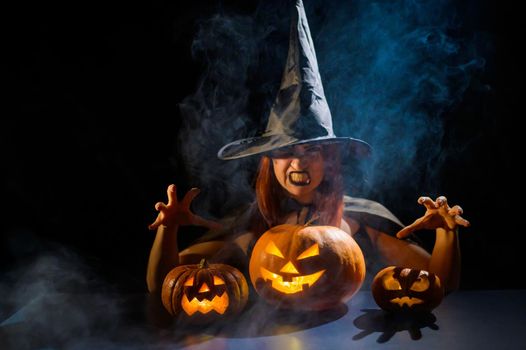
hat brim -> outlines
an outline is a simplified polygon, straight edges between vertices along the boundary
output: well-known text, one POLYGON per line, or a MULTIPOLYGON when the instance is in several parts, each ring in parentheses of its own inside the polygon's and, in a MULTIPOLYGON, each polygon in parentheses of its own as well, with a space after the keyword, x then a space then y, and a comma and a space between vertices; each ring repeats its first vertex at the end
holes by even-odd
POLYGON ((346 137, 326 136, 308 139, 298 139, 288 135, 274 135, 262 136, 242 139, 232 142, 222 147, 219 151, 217 155, 219 159, 227 160, 236 159, 269 152, 280 148, 299 144, 316 143, 321 143, 325 144, 336 143, 348 146, 349 154, 359 158, 365 158, 371 154, 372 148, 367 142, 356 138, 346 137))

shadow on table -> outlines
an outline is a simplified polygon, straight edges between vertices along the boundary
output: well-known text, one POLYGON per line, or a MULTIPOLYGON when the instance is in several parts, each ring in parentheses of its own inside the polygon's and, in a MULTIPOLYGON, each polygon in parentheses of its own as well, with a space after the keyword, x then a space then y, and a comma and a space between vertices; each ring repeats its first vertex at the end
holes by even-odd
POLYGON ((422 338, 421 329, 428 327, 434 330, 440 329, 436 323, 436 317, 431 313, 409 314, 396 314, 390 313, 377 309, 362 309, 361 311, 366 313, 354 319, 353 324, 363 331, 353 336, 352 340, 359 340, 373 333, 381 333, 376 341, 379 343, 384 343, 388 341, 398 332, 408 331, 413 340, 417 340, 422 338))

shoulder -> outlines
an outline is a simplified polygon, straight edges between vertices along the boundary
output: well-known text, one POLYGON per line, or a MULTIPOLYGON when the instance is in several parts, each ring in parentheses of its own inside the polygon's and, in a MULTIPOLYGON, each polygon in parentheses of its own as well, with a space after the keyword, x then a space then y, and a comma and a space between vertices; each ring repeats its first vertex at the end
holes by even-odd
POLYGON ((392 235, 396 234, 404 226, 398 218, 389 210, 381 204, 375 201, 363 198, 351 197, 346 195, 343 199, 344 203, 344 215, 348 222, 356 222, 382 232, 392 235))
POLYGON ((218 230, 211 230, 207 232, 195 241, 194 243, 200 243, 210 241, 225 240, 229 240, 243 234, 247 231, 254 216, 257 212, 257 205, 254 203, 248 203, 238 208, 228 215, 220 220, 222 228, 218 230))
POLYGON ((254 233, 250 232, 245 232, 245 233, 238 235, 233 241, 233 242, 244 254, 248 256, 252 246, 254 245, 256 239, 256 235, 254 233))

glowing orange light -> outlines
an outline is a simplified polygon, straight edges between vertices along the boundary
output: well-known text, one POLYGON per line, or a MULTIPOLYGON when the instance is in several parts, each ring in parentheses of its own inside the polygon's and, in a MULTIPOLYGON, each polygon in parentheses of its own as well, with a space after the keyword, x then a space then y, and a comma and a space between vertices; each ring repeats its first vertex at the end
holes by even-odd
POLYGON ((277 256, 281 258, 285 258, 284 257, 281 251, 277 248, 275 244, 272 241, 266 246, 265 251, 265 252, 272 255, 277 256))
POLYGON ((289 261, 288 263, 281 268, 280 272, 287 273, 295 274, 299 274, 298 270, 295 267, 292 263, 292 262, 289 261))
POLYGON ((207 284, 205 283, 204 282, 198 292, 200 293, 209 292, 210 290, 207 284))
POLYGON ((212 300, 204 299, 200 301, 194 297, 190 302, 185 294, 183 297, 181 303, 183 310, 190 316, 197 312, 202 314, 206 314, 213 310, 220 314, 224 314, 229 304, 229 300, 228 295, 225 291, 220 298, 217 294, 212 300))
POLYGON ((225 284, 224 280, 223 280, 220 278, 216 276, 214 276, 213 279, 214 285, 223 285, 225 284))
POLYGON ((430 286, 430 283, 428 279, 426 278, 419 278, 411 285, 410 289, 417 292, 422 292, 428 290, 430 286))
POLYGON ((326 270, 322 270, 317 272, 313 274, 301 276, 292 277, 291 281, 283 281, 283 277, 277 274, 273 273, 266 269, 261 267, 260 270, 262 278, 266 281, 268 280, 272 281, 272 287, 277 290, 283 293, 288 294, 292 294, 297 293, 303 291, 303 286, 307 284, 310 288, 321 277, 326 270))
POLYGON ((421 299, 412 297, 404 296, 402 298, 398 297, 390 300, 391 303, 398 304, 399 306, 403 306, 405 304, 410 307, 411 307, 416 304, 422 304, 424 301, 421 299))
POLYGON ((194 277, 191 277, 189 278, 185 281, 184 286, 193 286, 194 281, 194 277))
POLYGON ((319 255, 319 248, 317 243, 315 243, 298 256, 297 260, 300 260, 319 255))
POLYGON ((394 278, 394 271, 390 271, 383 277, 382 282, 383 288, 386 290, 401 290, 402 288, 398 280, 394 278))

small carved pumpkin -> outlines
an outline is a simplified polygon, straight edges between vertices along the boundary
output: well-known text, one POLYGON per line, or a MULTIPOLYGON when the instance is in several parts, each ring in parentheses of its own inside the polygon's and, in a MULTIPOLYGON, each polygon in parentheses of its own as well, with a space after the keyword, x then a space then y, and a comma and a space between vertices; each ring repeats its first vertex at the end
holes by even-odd
POLYGON ((253 249, 250 261, 249 270, 251 281, 259 295, 271 303, 282 307, 311 310, 317 310, 328 309, 348 300, 358 291, 362 284, 365 276, 365 262, 361 249, 351 236, 338 228, 330 226, 308 226, 284 224, 272 228, 263 234, 256 243, 253 249))
POLYGON ((162 302, 165 308, 172 316, 176 316, 194 323, 207 323, 240 313, 246 304, 248 297, 248 284, 240 271, 231 266, 223 264, 209 264, 203 259, 200 264, 178 266, 171 270, 165 278, 162 289, 162 302))
POLYGON ((378 272, 373 281, 372 286, 372 294, 377 304, 383 309, 387 311, 397 312, 401 311, 414 312, 429 312, 440 304, 444 296, 444 292, 438 276, 427 271, 393 266, 389 266, 378 272))

